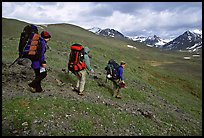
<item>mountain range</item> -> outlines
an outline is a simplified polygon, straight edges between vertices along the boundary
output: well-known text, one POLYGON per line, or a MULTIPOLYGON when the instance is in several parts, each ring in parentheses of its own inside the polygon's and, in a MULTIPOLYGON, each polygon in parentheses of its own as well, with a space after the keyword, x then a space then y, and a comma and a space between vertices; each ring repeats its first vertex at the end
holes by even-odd
POLYGON ((198 30, 198 29, 190 31, 188 30, 174 39, 165 40, 160 37, 156 35, 150 36, 139 36, 129 37, 124 35, 118 31, 113 29, 101 29, 98 27, 92 27, 94 28, 86 29, 98 35, 113 37, 121 39, 122 38, 129 39, 129 40, 141 42, 147 45, 147 46, 159 48, 163 50, 177 50, 182 51, 197 52, 202 51, 202 30, 198 30))

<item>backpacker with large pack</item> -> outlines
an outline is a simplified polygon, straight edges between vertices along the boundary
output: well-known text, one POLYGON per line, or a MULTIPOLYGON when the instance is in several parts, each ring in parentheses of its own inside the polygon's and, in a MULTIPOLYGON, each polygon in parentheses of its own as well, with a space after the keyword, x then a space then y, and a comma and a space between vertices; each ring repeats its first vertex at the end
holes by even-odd
POLYGON ((69 55, 68 70, 75 74, 75 73, 80 71, 84 69, 86 69, 86 65, 84 61, 84 56, 85 52, 84 51, 84 47, 81 45, 76 43, 76 44, 71 45, 70 47, 71 51, 69 55))
POLYGON ((112 81, 117 79, 117 73, 119 65, 114 59, 110 59, 108 62, 107 66, 105 67, 106 73, 106 79, 112 80, 112 81))
POLYGON ((21 33, 19 45, 18 50, 19 54, 19 58, 27 58, 31 60, 38 60, 39 51, 40 39, 40 34, 38 34, 38 30, 36 26, 32 24, 30 24, 25 26, 22 33, 21 33))

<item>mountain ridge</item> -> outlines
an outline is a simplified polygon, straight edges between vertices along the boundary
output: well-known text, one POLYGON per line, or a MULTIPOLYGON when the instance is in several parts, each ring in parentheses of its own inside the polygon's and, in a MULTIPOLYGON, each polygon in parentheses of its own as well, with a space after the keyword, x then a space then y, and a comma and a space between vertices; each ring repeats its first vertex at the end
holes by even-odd
POLYGON ((190 52, 195 52, 195 51, 199 52, 202 48, 202 30, 197 29, 193 30, 190 31, 190 30, 185 31, 184 33, 172 39, 167 40, 163 39, 156 35, 150 36, 139 36, 129 37, 124 35, 116 30, 112 29, 103 29, 96 27, 92 27, 94 28, 88 29, 88 30, 98 35, 114 37, 119 38, 123 38, 134 41, 141 42, 147 45, 148 46, 153 47, 160 48, 164 50, 186 50, 190 52), (191 36, 194 40, 189 39, 191 36), (184 35, 189 35, 189 37, 187 37, 184 35), (183 46, 183 44, 184 43, 187 45, 183 46), (193 41, 193 43, 190 42, 193 41), (174 44, 177 43, 177 45, 174 44), (181 40, 184 39, 186 40, 181 40), (181 42, 178 42, 179 41, 181 42))

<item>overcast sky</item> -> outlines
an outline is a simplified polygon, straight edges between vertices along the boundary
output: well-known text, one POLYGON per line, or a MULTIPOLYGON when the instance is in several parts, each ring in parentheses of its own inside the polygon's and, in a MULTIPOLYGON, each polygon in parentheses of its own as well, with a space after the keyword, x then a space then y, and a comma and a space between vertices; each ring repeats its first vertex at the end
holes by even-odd
POLYGON ((187 30, 202 29, 202 2, 2 2, 2 17, 8 18, 12 18, 16 19, 30 23, 37 24, 43 24, 66 23, 72 24, 88 29, 94 27, 98 27, 102 29, 110 28, 117 30, 126 36, 130 36, 141 35, 150 36, 155 34, 165 39, 174 36, 174 37, 181 34, 187 30))

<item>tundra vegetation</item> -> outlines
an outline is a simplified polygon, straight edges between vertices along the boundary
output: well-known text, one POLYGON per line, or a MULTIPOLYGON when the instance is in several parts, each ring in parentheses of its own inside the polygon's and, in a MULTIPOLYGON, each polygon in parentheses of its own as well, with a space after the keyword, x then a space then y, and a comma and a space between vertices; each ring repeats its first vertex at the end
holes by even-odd
POLYGON ((140 136, 202 136, 202 55, 199 57, 194 57, 192 53, 171 51, 160 51, 159 49, 148 47, 141 43, 127 40, 122 40, 114 38, 99 36, 80 27, 69 24, 52 24, 45 26, 38 27, 40 32, 45 29, 50 32, 52 37, 45 55, 47 63, 48 75, 42 82, 42 86, 46 91, 43 93, 31 93, 28 89, 28 83, 34 78, 34 73, 30 67, 30 62, 22 65, 16 64, 9 68, 8 66, 19 56, 17 50, 21 31, 27 23, 16 20, 2 18, 2 135, 7 136, 40 136, 44 135, 55 136, 65 135, 66 136, 101 136, 105 135, 112 136, 140 136), (95 71, 95 75, 88 74, 85 88, 85 96, 80 96, 71 89, 76 82, 76 77, 72 74, 67 74, 67 59, 70 51, 69 46, 74 43, 80 43, 85 46, 89 46, 91 50, 91 64, 95 71), (111 58, 119 62, 123 59, 127 64, 124 73, 126 88, 122 90, 122 99, 113 98, 112 85, 110 81, 105 82, 105 67, 111 58), (186 60, 182 57, 191 57, 191 60, 186 60), (136 47, 131 49, 128 45, 136 47))

